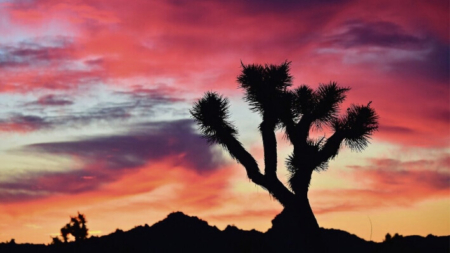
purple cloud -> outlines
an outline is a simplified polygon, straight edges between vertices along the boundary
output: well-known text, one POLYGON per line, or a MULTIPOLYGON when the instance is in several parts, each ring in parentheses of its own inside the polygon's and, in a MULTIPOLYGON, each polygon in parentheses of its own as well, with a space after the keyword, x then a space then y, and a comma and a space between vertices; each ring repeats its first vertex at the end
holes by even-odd
POLYGON ((166 156, 183 155, 184 159, 180 162, 200 172, 207 171, 217 168, 217 164, 211 160, 213 154, 206 142, 198 135, 193 131, 191 119, 169 122, 152 122, 135 126, 139 130, 128 133, 124 135, 118 135, 68 142, 45 143, 29 145, 25 149, 29 151, 34 151, 57 155, 74 155, 90 163, 100 159, 105 160, 109 169, 127 169, 141 166, 153 159, 158 160, 166 156))
POLYGON ((384 131, 393 133, 398 134, 416 134, 414 130, 410 128, 401 126, 394 126, 381 124, 379 127, 379 131, 384 131))
POLYGON ((72 59, 72 50, 71 46, 72 42, 69 38, 59 36, 59 37, 40 39, 42 40, 37 42, 31 41, 25 41, 12 45, 0 45, 0 68, 17 67, 21 67, 33 65, 41 66, 45 66, 53 62, 61 62, 72 59))
POLYGON ((424 39, 408 33, 395 23, 382 21, 376 22, 365 22, 361 20, 352 20, 345 22, 343 26, 348 29, 344 32, 330 37, 327 42, 336 45, 346 48, 366 46, 373 46, 408 49, 419 49, 423 48, 425 43, 424 39))
POLYGON ((0 132, 27 132, 50 128, 52 124, 42 117, 29 115, 14 114, 6 119, 0 119, 0 132))
POLYGON ((58 96, 53 94, 49 94, 38 98, 36 101, 29 103, 27 103, 27 105, 31 105, 50 106, 61 106, 72 105, 73 103, 73 101, 69 100, 66 98, 58 96))
POLYGON ((185 99, 181 98, 181 92, 179 88, 175 89, 165 85, 160 85, 154 88, 146 88, 141 85, 135 85, 130 91, 126 91, 116 92, 116 94, 120 94, 129 96, 132 99, 136 101, 139 100, 150 100, 153 102, 171 103, 184 101, 185 99))
POLYGON ((55 89, 70 89, 79 85, 90 84, 97 83, 105 78, 106 74, 104 70, 100 64, 90 64, 82 59, 78 59, 79 55, 75 53, 77 49, 73 38, 62 36, 54 36, 52 37, 36 37, 16 43, 4 44, 0 44, 0 71, 2 75, 0 82, 0 93, 4 87, 23 92, 28 92, 36 88, 55 89))
POLYGON ((399 73, 406 77, 410 77, 411 75, 417 78, 422 78, 428 82, 430 81, 436 81, 442 83, 442 87, 448 91, 448 83, 450 76, 450 46, 446 43, 441 42, 434 38, 429 38, 426 42, 426 46, 428 53, 421 59, 393 62, 392 65, 393 69, 391 70, 396 73, 401 72, 399 73))
POLYGON ((406 77, 414 76, 428 81, 432 80, 448 84, 450 64, 450 46, 446 43, 424 31, 417 31, 413 33, 405 31, 401 26, 395 23, 383 21, 375 22, 367 22, 360 20, 351 20, 344 23, 341 27, 347 30, 345 32, 327 37, 324 44, 343 49, 355 48, 365 50, 369 47, 376 47, 380 48, 379 54, 384 56, 382 65, 389 65, 389 71, 395 75, 402 75, 406 77), (399 50, 405 53, 409 52, 414 53, 417 57, 402 57, 390 59, 390 55, 397 53, 387 50, 394 49, 399 50))
POLYGON ((215 153, 203 138, 195 132, 193 120, 181 120, 169 122, 151 122, 134 126, 134 130, 121 135, 115 135, 64 142, 42 143, 33 144, 22 148, 22 151, 38 154, 48 154, 56 156, 63 156, 72 157, 82 161, 83 165, 82 169, 66 168, 68 171, 58 172, 47 172, 33 173, 9 180, 0 182, 0 201, 4 202, 19 201, 61 193, 68 194, 73 194, 97 189, 101 185, 114 181, 130 171, 138 168, 148 163, 155 162, 168 158, 173 158, 175 166, 179 165, 199 173, 208 173, 221 167, 225 162, 219 154, 215 153))
POLYGON ((271 12, 276 13, 297 12, 300 10, 313 8, 317 7, 318 8, 325 8, 331 5, 338 6, 340 5, 342 8, 342 5, 351 1, 347 0, 319 0, 315 1, 303 0, 253 0, 247 1, 242 2, 250 12, 271 12))

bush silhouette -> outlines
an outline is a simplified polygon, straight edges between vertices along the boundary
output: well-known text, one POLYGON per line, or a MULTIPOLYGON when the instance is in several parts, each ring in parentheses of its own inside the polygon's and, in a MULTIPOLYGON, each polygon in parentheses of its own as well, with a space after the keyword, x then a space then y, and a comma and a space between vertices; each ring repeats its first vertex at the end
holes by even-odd
POLYGON ((223 146, 233 158, 243 165, 250 180, 268 191, 285 209, 272 221, 273 225, 269 233, 277 249, 283 252, 297 252, 301 250, 312 252, 322 251, 321 246, 319 227, 311 208, 307 196, 310 182, 313 171, 327 170, 328 162, 336 156, 342 144, 356 151, 361 151, 368 145, 370 136, 378 127, 378 117, 371 105, 351 105, 343 116, 338 116, 339 106, 345 99, 350 88, 341 87, 334 82, 322 84, 315 90, 305 85, 292 89, 292 77, 289 72, 290 61, 279 65, 242 64, 242 72, 236 79, 245 94, 244 98, 248 103, 252 111, 259 113, 262 118, 259 130, 262 137, 264 152, 264 175, 260 170, 256 161, 237 139, 238 133, 236 128, 229 120, 229 100, 214 92, 207 92, 204 97, 197 101, 190 112, 198 124, 201 131, 208 141, 223 146), (286 163, 289 174, 288 187, 277 178, 277 144, 275 133, 276 129, 281 129, 294 148, 286 163), (334 132, 329 138, 312 139, 309 135, 311 129, 320 129, 325 126, 334 132))
POLYGON ((55 237, 51 237, 52 241, 50 244, 51 245, 60 245, 64 242, 57 236, 55 237))
POLYGON ((387 233, 385 236, 384 242, 390 241, 392 238, 393 237, 389 234, 391 233, 387 233))

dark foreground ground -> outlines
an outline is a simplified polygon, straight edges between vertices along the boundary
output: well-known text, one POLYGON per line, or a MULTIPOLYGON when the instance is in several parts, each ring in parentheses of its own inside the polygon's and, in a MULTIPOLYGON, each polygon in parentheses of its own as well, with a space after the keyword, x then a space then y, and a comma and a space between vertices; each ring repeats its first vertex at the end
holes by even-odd
MULTIPOLYGON (((135 253, 144 252, 264 252, 278 252, 274 249, 271 249, 265 234, 254 230, 248 231, 241 230, 233 226, 228 226, 223 232, 216 227, 209 226, 207 222, 194 217, 187 216, 179 211, 171 214, 165 219, 151 226, 139 226, 126 232, 119 230, 111 234, 100 237, 92 237, 80 243, 73 242, 59 245, 47 245, 0 243, 0 253, 33 253, 74 252, 92 253, 107 252, 135 253)), ((425 253, 431 252, 440 253, 450 253, 450 236, 435 237, 430 235, 426 237, 414 236, 397 237, 382 243, 377 243, 370 241, 366 241, 354 235, 341 230, 327 229, 322 229, 322 240, 330 252, 353 252, 364 253, 386 252, 425 253)))

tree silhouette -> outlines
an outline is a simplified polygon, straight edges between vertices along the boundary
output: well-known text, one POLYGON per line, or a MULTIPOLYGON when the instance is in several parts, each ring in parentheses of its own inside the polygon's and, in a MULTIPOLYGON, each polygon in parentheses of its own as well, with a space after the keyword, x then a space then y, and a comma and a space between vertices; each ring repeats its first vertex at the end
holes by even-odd
POLYGON ((252 111, 259 113, 262 119, 259 129, 262 137, 264 152, 264 175, 260 170, 256 161, 237 139, 238 131, 229 120, 229 100, 214 92, 207 92, 204 97, 197 101, 190 112, 198 124, 201 131, 208 141, 223 146, 233 158, 243 165, 250 180, 268 191, 285 208, 273 221, 273 226, 269 232, 274 241, 280 242, 276 247, 284 252, 303 250, 310 252, 321 251, 320 232, 318 224, 310 206, 307 194, 313 171, 319 171, 328 169, 328 162, 336 156, 342 144, 356 151, 361 151, 368 145, 370 136, 378 127, 378 116, 370 106, 371 102, 366 105, 351 105, 343 116, 339 116, 339 106, 345 99, 349 88, 339 86, 334 82, 322 84, 315 90, 305 85, 292 89, 292 77, 289 72, 290 61, 279 65, 242 64, 242 72, 237 78, 240 88, 244 89, 245 94, 244 98, 248 103, 252 111), (288 187, 277 178, 277 143, 274 131, 279 129, 283 130, 287 138, 293 146, 293 152, 285 162, 289 173, 288 187), (314 139, 309 136, 311 129, 320 129, 325 126, 329 127, 334 132, 329 138, 314 139))
POLYGON ((74 217, 71 217, 70 228, 71 226, 71 234, 75 237, 75 241, 80 241, 86 239, 88 235, 88 230, 86 226, 86 221, 87 223, 85 216, 82 214, 78 213, 78 215, 74 217))
MULTIPOLYGON (((86 220, 85 215, 81 214, 78 211, 78 215, 73 217, 71 215, 70 220, 70 222, 63 227, 61 228, 60 232, 64 242, 67 243, 68 241, 68 235, 71 234, 75 239, 75 241, 81 241, 87 238, 88 234, 88 230, 86 226, 87 221, 86 220)), ((55 238, 53 238, 53 241, 55 241, 55 238)))

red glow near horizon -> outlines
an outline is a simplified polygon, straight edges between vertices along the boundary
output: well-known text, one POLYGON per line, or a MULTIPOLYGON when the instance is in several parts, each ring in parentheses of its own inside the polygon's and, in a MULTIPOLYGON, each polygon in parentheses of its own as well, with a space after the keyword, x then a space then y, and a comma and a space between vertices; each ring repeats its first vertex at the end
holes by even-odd
MULTIPOLYGON (((380 127, 368 149, 362 153, 348 153, 345 148, 331 165, 330 170, 313 176, 321 183, 311 186, 311 203, 321 225, 345 229, 367 239, 360 224, 343 224, 340 219, 351 212, 369 212, 388 228, 404 233, 435 234, 450 234, 449 205, 449 145, 450 141, 449 78, 449 2, 437 0, 423 2, 401 1, 320 1, 312 3, 301 1, 199 1, 194 4, 186 1, 134 1, 125 3, 120 0, 77 1, 34 0, 30 1, 1 1, 0 7, 0 93, 2 109, 0 113, 0 156, 4 162, 0 168, 0 242, 14 238, 19 242, 49 243, 49 234, 57 233, 68 217, 79 210, 87 215, 89 228, 104 233, 157 221, 172 211, 184 211, 222 227, 232 223, 247 229, 266 230, 281 207, 264 191, 249 182, 242 168, 218 147, 209 147, 196 133, 187 111, 205 91, 217 91, 236 101, 242 97, 242 91, 237 89, 236 78, 240 71, 240 63, 279 63, 289 60, 295 86, 305 83, 313 87, 332 81, 351 88, 342 110, 352 104, 367 104, 370 100, 380 117, 380 127), (408 229, 402 228, 386 214, 395 209, 405 217, 426 213, 422 218, 428 225, 417 222, 408 229), (116 224, 110 224, 111 219, 121 214, 116 224)), ((249 112, 232 101, 232 118, 240 127, 240 139, 261 164, 263 155, 255 122, 249 112)), ((289 147, 278 132, 280 155, 287 155, 289 147)), ((387 231, 379 230, 373 239, 381 240, 387 231)), ((280 178, 286 176, 280 157, 280 178)))

